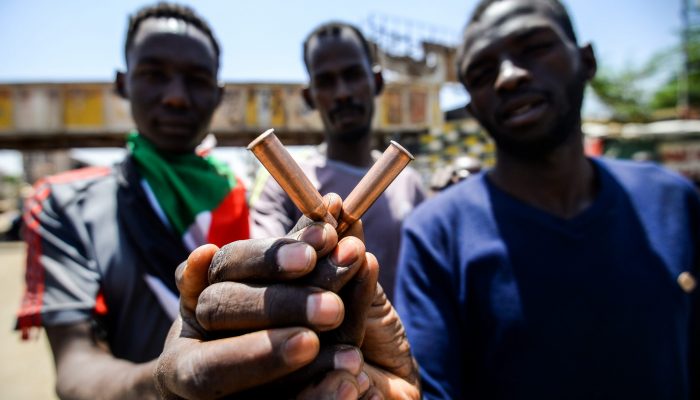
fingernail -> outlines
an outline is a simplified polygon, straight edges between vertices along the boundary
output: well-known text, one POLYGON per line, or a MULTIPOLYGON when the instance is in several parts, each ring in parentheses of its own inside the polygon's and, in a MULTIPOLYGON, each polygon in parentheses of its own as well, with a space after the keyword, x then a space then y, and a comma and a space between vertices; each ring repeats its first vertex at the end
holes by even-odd
POLYGON ((307 318, 310 323, 321 326, 329 326, 338 324, 342 319, 344 315, 344 310, 341 302, 337 295, 330 292, 320 292, 310 295, 307 299, 307 318))
POLYGON ((379 395, 375 394, 372 396, 371 396, 370 400, 382 400, 382 399, 379 395))
POLYGON ((362 366, 362 358, 359 353, 356 349, 351 348, 336 352, 334 356, 334 365, 335 369, 340 369, 348 371, 354 375, 358 375, 361 370, 362 366))
POLYGON ((328 237, 327 226, 330 227, 330 225, 326 224, 314 224, 307 227, 301 235, 300 240, 308 244, 313 247, 317 251, 322 250, 325 246, 328 237))
POLYGON ((364 393, 365 392, 369 389, 370 385, 370 383, 368 375, 363 371, 358 375, 357 379, 359 388, 360 389, 360 393, 364 393))
POLYGON ((283 347, 283 356, 288 366, 297 366, 306 364, 315 358, 318 352, 318 339, 315 334, 309 331, 302 331, 290 337, 285 343, 283 347))
POLYGON ((312 247, 304 243, 293 243, 282 246, 277 253, 277 264, 283 271, 296 273, 303 272, 310 268, 312 266, 314 251, 312 247))
POLYGON ((342 239, 336 247, 331 255, 331 260, 335 265, 340 266, 346 266, 350 265, 356 261, 360 250, 356 244, 354 239, 342 239))
POLYGON ((344 380, 339 387, 337 393, 337 399, 342 400, 356 400, 359 396, 357 390, 354 385, 344 380))

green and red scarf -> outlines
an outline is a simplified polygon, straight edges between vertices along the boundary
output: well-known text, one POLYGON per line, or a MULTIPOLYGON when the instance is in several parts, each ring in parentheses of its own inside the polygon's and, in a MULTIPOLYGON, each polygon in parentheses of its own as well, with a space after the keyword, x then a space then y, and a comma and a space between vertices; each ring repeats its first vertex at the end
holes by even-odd
POLYGON ((156 209, 162 211, 172 229, 182 238, 184 244, 190 251, 203 244, 210 243, 222 246, 233 241, 249 238, 249 215, 244 185, 233 173, 227 165, 209 156, 200 156, 194 153, 173 155, 159 153, 150 141, 134 132, 127 137, 127 146, 137 165, 140 172, 152 194, 157 204, 152 204, 156 209))

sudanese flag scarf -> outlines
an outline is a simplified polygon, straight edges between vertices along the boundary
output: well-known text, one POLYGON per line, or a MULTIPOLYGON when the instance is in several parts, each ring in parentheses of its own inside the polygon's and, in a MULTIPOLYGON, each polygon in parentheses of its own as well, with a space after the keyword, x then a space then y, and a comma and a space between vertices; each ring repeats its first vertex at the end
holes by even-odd
POLYGON ((228 166, 210 156, 200 156, 194 153, 173 155, 159 153, 150 141, 137 133, 131 133, 127 139, 127 145, 145 182, 146 191, 154 207, 163 220, 181 237, 186 248, 191 251, 203 244, 212 243, 220 247, 233 241, 249 238, 249 216, 244 185, 235 176, 228 166))

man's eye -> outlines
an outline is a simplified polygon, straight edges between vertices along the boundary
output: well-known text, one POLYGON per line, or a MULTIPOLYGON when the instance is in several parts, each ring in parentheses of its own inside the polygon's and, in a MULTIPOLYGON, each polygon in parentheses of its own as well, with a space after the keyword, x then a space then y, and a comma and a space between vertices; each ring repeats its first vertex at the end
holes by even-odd
POLYGON ((150 68, 145 68, 147 69, 142 69, 138 70, 137 75, 143 78, 150 80, 162 80, 166 78, 166 76, 165 72, 160 69, 150 68))
POLYGON ((524 54, 529 55, 534 55, 546 53, 552 46, 552 44, 548 42, 544 42, 546 43, 540 43, 528 45, 524 46, 523 51, 524 54))
POLYGON ((188 81, 194 84, 205 86, 209 86, 215 84, 215 81, 210 75, 201 73, 203 74, 197 74, 191 75, 188 77, 188 81))
POLYGON ((333 84, 333 80, 329 77, 325 76, 319 76, 321 77, 317 77, 314 79, 316 86, 321 87, 328 87, 332 85, 333 84))
POLYGON ((349 80, 353 80, 361 78, 364 74, 362 69, 360 68, 354 68, 347 70, 344 74, 345 78, 349 80))
POLYGON ((468 86, 473 87, 479 87, 488 84, 494 75, 493 72, 496 69, 492 68, 484 68, 477 71, 470 73, 467 77, 467 82, 468 86))

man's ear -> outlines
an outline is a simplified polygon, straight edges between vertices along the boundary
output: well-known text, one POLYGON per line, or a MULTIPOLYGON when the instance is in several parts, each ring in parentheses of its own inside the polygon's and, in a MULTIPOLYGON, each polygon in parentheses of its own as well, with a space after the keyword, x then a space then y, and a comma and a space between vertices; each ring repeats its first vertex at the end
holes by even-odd
POLYGON ((306 87, 302 89, 302 96, 306 104, 309 108, 313 110, 315 109, 315 105, 310 93, 310 88, 306 87))
POLYGON ((121 97, 128 100, 128 96, 126 88, 126 74, 118 70, 115 75, 114 86, 115 92, 121 97))
POLYGON ((597 68, 597 62, 592 44, 588 42, 587 44, 579 48, 579 51, 585 76, 588 81, 592 80, 596 74, 597 68))
POLYGON ((375 96, 379 95, 382 91, 384 86, 384 82, 382 72, 381 66, 377 65, 375 65, 372 69, 374 77, 375 83, 375 96))

